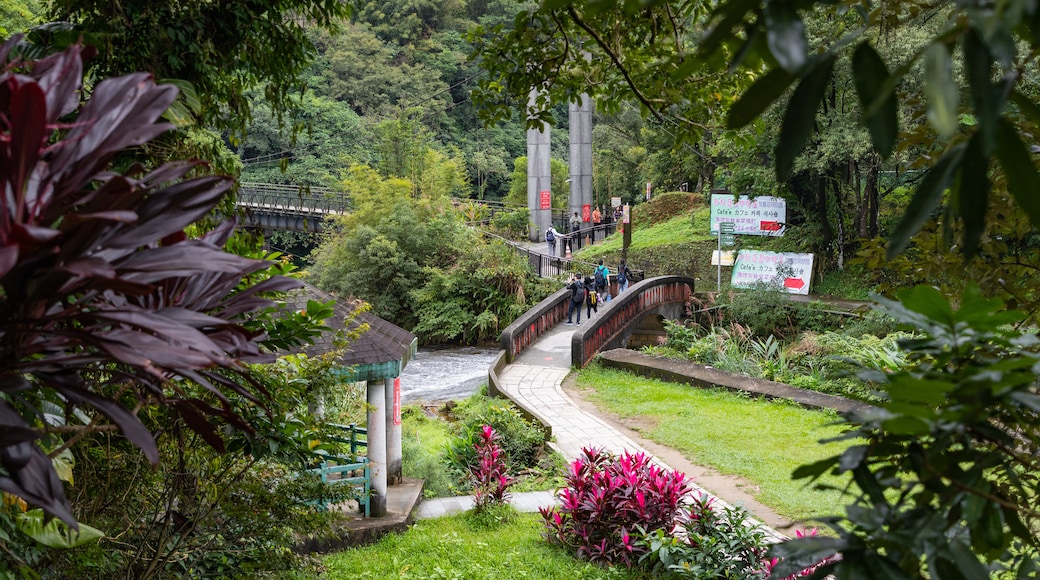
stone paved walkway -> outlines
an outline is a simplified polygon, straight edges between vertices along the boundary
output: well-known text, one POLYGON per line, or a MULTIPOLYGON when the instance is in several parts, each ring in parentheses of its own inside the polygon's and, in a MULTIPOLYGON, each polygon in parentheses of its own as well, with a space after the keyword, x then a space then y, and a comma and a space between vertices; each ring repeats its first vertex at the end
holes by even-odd
MULTIPOLYGON (((414 514, 415 519, 431 519, 462 512, 471 509, 473 505, 473 497, 468 495, 463 497, 453 497, 425 499, 420 503, 414 514)), ((542 507, 547 507, 555 504, 554 491, 535 491, 512 494, 509 503, 520 512, 537 512, 542 507)))

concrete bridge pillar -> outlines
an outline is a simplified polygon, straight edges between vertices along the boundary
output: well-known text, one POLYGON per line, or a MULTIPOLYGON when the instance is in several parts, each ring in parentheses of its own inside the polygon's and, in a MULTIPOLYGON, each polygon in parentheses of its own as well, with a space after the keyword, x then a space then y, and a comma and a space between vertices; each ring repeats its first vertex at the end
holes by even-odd
POLYGON ((591 227, 591 215, 593 199, 592 177, 592 101, 588 94, 582 94, 580 101, 569 105, 569 157, 570 191, 568 218, 576 212, 582 220, 582 228, 591 227))
MULTIPOLYGON (((532 227, 528 237, 532 241, 544 241, 544 233, 551 223, 551 198, 553 194, 551 190, 550 137, 550 128, 547 124, 541 130, 527 129, 527 152, 528 206, 530 210, 532 227), (550 201, 546 208, 546 200, 550 201)), ((529 108, 534 109, 538 91, 534 88, 529 95, 529 108)))

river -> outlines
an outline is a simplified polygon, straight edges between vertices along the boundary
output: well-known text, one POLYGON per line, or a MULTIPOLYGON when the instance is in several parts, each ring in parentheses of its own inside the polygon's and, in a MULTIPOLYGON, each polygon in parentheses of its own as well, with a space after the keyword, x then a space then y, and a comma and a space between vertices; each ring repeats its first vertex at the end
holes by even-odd
POLYGON ((402 404, 435 403, 451 400, 461 400, 475 393, 481 385, 486 383, 490 364, 498 352, 498 348, 476 347, 466 346, 462 347, 433 347, 420 349, 415 357, 409 361, 401 375, 401 394, 402 404))

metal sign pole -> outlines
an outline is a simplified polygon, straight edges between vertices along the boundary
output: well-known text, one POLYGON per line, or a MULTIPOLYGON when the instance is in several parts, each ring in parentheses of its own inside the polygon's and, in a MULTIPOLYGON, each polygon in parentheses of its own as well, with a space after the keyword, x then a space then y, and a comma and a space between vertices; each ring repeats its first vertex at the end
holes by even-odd
POLYGON ((721 285, 722 251, 722 232, 720 227, 718 235, 717 264, 717 293, 721 293, 721 285))

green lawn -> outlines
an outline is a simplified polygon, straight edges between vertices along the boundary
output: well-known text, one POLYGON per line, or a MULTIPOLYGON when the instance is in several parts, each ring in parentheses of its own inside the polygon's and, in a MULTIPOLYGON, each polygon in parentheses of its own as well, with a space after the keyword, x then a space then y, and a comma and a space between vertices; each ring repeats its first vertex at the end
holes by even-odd
POLYGON ((577 560, 564 549, 549 545, 541 536, 543 526, 540 514, 517 514, 510 523, 488 525, 469 512, 459 515, 417 522, 406 534, 390 534, 376 544, 329 555, 324 560, 328 579, 372 578, 377 579, 403 578, 424 579, 504 579, 561 580, 609 578, 622 580, 640 578, 635 573, 622 569, 608 569, 577 560))
MULTIPOLYGON (((680 451, 693 463, 712 467, 722 473, 741 476, 761 488, 758 500, 786 517, 797 520, 822 515, 843 515, 845 503, 838 491, 821 491, 806 486, 804 481, 791 481, 790 474, 797 467, 837 454, 844 448, 842 444, 819 445, 818 440, 838 435, 841 427, 828 424, 838 420, 837 413, 805 409, 790 403, 755 399, 729 391, 704 389, 654 380, 592 365, 578 373, 577 385, 588 390, 587 397, 601 407, 623 417, 645 418, 647 427, 641 431, 648 439, 680 451)), ((844 485, 845 479, 827 478, 827 482, 836 486, 844 485)))

